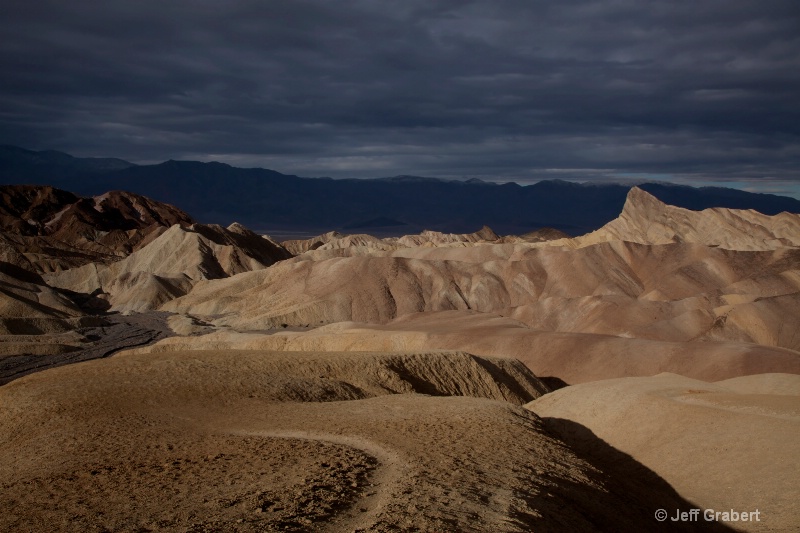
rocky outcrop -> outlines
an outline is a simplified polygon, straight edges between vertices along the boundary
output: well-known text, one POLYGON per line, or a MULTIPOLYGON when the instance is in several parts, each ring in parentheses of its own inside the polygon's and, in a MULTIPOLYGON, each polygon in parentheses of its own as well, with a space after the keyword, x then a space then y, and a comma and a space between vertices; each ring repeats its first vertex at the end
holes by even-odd
POLYGON ((92 262, 108 263, 120 259, 150 243, 172 225, 188 226, 194 222, 189 215, 170 205, 155 201, 133 193, 114 191, 92 198, 82 198, 68 192, 46 186, 1 186, 0 191, 0 234, 11 251, 3 251, 5 259, 23 268, 42 273, 64 270, 92 262))
POLYGON ((741 210, 718 208, 695 211, 667 205, 636 186, 630 190, 622 212, 619 217, 596 231, 572 240, 575 246, 584 246, 606 241, 619 240, 655 245, 684 242, 694 243, 734 250, 767 250, 800 246, 800 215, 784 212, 770 217, 753 210, 741 210))

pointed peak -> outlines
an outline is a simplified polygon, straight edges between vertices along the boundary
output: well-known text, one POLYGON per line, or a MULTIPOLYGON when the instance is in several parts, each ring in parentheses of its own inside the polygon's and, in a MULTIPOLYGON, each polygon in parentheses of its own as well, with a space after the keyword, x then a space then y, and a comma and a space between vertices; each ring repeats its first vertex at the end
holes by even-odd
POLYGON ((488 225, 484 225, 480 230, 474 233, 475 236, 480 238, 484 240, 491 241, 499 239, 499 237, 488 225))
POLYGON ((628 192, 623 210, 623 212, 633 209, 643 208, 648 209, 656 208, 661 209, 667 205, 651 194, 635 185, 628 192))
POLYGON ((656 199, 653 195, 642 189, 638 186, 633 186, 629 191, 627 196, 629 199, 634 198, 649 198, 656 199))
POLYGON ((238 222, 233 222, 226 228, 229 232, 238 234, 243 235, 249 235, 254 233, 251 230, 242 224, 238 222))

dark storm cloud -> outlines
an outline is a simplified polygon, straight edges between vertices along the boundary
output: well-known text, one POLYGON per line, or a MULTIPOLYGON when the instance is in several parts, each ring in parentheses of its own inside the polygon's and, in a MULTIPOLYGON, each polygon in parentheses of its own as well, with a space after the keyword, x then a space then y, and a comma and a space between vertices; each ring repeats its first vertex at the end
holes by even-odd
POLYGON ((669 2, 607 1, 348 1, 211 1, 131 2, 124 0, 24 3, 2 0, 0 55, 0 141, 35 148, 56 148, 80 155, 120 156, 135 161, 158 161, 170 158, 216 159, 244 166, 264 166, 298 174, 366 177, 404 173, 525 180, 555 177, 592 179, 644 175, 680 180, 800 180, 800 11, 793 0, 669 2))

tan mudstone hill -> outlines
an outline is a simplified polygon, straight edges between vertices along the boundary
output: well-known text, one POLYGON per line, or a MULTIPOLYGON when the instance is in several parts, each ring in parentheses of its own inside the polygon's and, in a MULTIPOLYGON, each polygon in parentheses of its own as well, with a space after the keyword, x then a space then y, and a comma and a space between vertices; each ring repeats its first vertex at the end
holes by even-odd
POLYGON ((515 260, 495 260, 483 256, 484 247, 447 249, 447 255, 423 252, 405 257, 367 255, 316 260, 292 260, 259 270, 224 279, 198 283, 188 295, 165 303, 161 309, 185 314, 215 316, 215 323, 242 329, 270 329, 281 325, 310 326, 346 321, 379 324, 413 313, 466 310, 509 315, 537 331, 588 333, 671 341, 700 339, 735 340, 800 349, 800 300, 800 251, 794 249, 757 252, 731 251, 688 243, 652 246, 615 241, 572 250, 555 247, 533 248, 516 252, 515 260))
POLYGON ((712 383, 687 378, 672 374, 662 374, 652 377, 618 379, 588 383, 565 388, 534 401, 527 407, 545 419, 548 426, 581 449, 581 445, 590 447, 599 438, 656 472, 672 485, 680 494, 701 508, 722 511, 759 511, 760 521, 737 522, 729 524, 746 531, 791 531, 797 528, 800 487, 797 482, 797 459, 800 452, 800 376, 783 374, 754 375, 712 383))
POLYGON ((621 215, 596 231, 575 239, 572 245, 583 246, 605 241, 618 240, 656 245, 661 244, 688 242, 734 250, 772 250, 778 248, 800 246, 800 215, 785 212, 772 216, 765 215, 753 210, 742 210, 717 208, 694 211, 665 204, 650 194, 634 186, 629 192, 621 215))
POLYGON ((111 264, 93 263, 84 266, 47 275, 47 280, 50 285, 80 293, 91 294, 101 293, 114 311, 141 311, 158 308, 161 304, 186 293, 200 280, 224 278, 240 273, 263 268, 290 256, 289 252, 271 240, 257 235, 238 223, 225 228, 214 225, 194 224, 188 227, 174 225, 149 244, 121 260, 111 264))

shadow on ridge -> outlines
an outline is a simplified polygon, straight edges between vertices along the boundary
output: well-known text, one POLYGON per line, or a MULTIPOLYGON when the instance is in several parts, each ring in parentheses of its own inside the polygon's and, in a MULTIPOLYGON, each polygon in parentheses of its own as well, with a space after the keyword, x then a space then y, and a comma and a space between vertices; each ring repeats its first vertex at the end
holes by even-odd
POLYGON ((555 391, 559 389, 564 388, 571 385, 560 378, 553 376, 537 376, 539 380, 545 384, 551 391, 555 391))
MULTIPOLYGON (((544 519, 536 517, 518 517, 534 526, 536 531, 557 531, 561 529, 552 513, 566 515, 578 515, 587 527, 581 529, 601 531, 681 531, 732 532, 737 530, 722 523, 704 520, 702 508, 681 496, 660 476, 628 455, 609 445, 584 426, 569 420, 554 418, 541 418, 549 432, 557 437, 579 457, 597 469, 589 474, 591 486, 584 482, 566 483, 561 481, 551 489, 561 501, 567 501, 567 508, 554 508, 554 501, 547 495, 538 494, 526 497, 529 507, 542 511, 544 519), (699 508, 699 515, 691 521, 672 520, 678 511, 690 511, 699 508), (665 510, 668 517, 663 521, 658 521, 655 516, 658 510, 665 510)), ((566 519, 562 526, 571 525, 566 519)))

